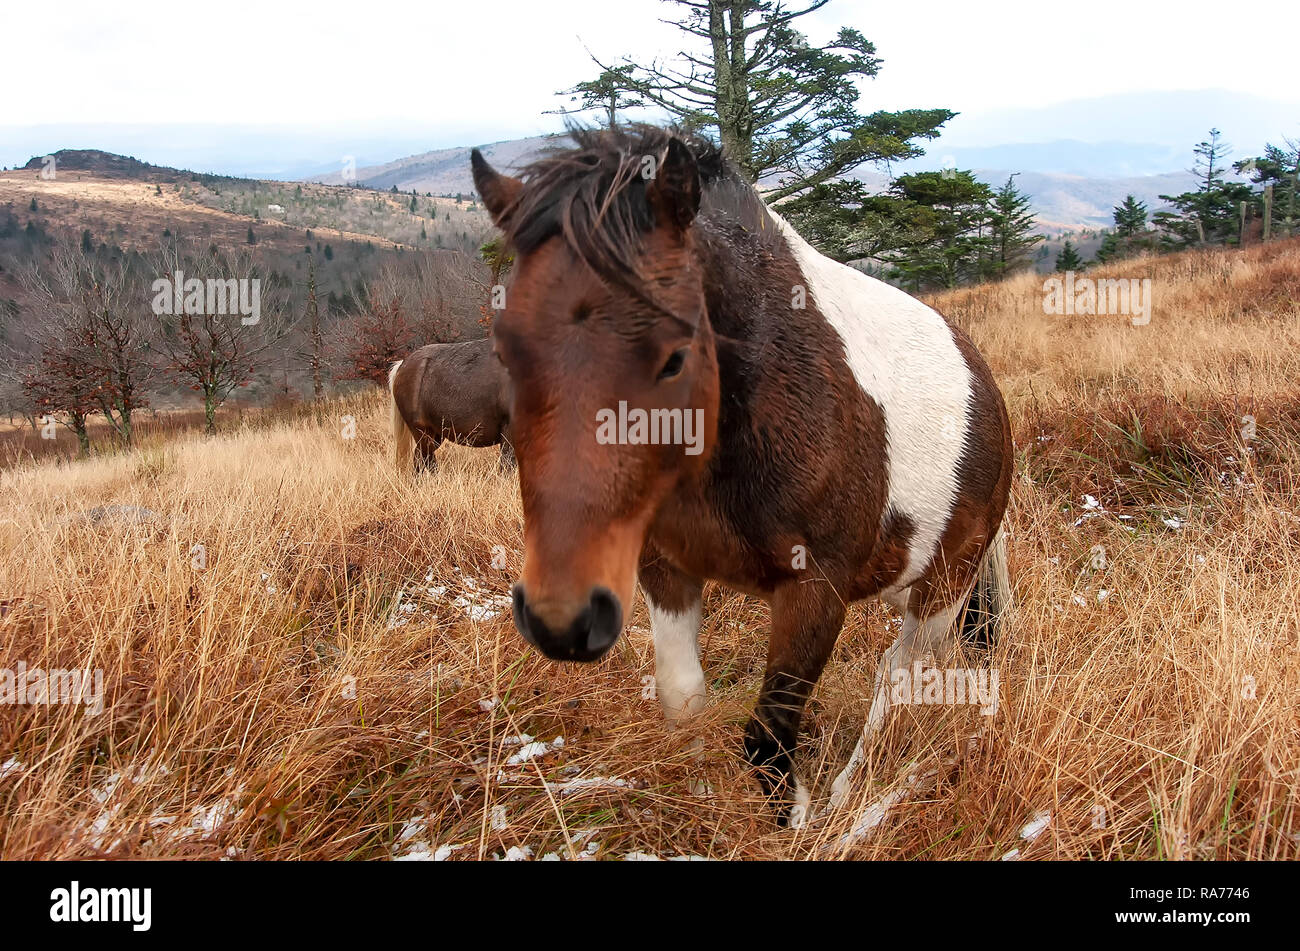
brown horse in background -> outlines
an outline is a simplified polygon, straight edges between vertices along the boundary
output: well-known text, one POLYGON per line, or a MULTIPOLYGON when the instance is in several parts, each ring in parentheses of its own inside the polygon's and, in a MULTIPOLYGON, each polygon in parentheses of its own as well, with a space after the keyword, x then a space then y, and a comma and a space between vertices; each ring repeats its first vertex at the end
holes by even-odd
POLYGON ((499 463, 501 471, 512 471, 516 465, 513 447, 508 435, 509 405, 509 378, 494 353, 491 337, 467 342, 425 345, 394 365, 389 375, 395 460, 399 470, 436 470, 435 452, 444 439, 472 447, 502 446, 499 463))

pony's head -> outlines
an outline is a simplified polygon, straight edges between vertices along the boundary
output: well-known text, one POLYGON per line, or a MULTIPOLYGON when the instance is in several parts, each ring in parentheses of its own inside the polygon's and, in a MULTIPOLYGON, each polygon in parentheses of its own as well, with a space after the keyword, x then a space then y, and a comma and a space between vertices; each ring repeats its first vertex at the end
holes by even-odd
POLYGON ((684 480, 698 474, 707 462, 716 434, 719 393, 714 339, 706 316, 703 277, 695 252, 692 224, 701 202, 701 167, 721 163, 715 150, 654 127, 570 132, 578 147, 551 153, 512 178, 494 171, 476 150, 471 156, 476 190, 517 256, 505 306, 494 323, 495 348, 512 381, 511 412, 525 522, 524 575, 513 591, 514 620, 523 637, 553 660, 594 661, 614 645, 633 600, 640 551, 661 503, 684 480))

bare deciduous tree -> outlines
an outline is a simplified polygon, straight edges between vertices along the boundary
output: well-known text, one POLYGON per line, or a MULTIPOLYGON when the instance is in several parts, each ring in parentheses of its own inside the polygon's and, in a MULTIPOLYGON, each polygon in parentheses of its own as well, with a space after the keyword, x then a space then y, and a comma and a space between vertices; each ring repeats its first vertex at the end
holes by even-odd
POLYGON ((92 255, 62 244, 52 248, 46 268, 30 267, 21 277, 30 299, 33 315, 47 340, 59 342, 54 364, 94 382, 88 389, 99 412, 103 414, 125 446, 132 443, 134 413, 148 405, 148 395, 159 369, 145 281, 124 255, 92 255))
POLYGON ((292 326, 277 290, 262 275, 246 250, 226 251, 210 248, 202 254, 187 254, 175 245, 163 249, 153 260, 161 281, 160 293, 165 293, 181 274, 186 286, 174 294, 173 312, 158 314, 160 347, 165 355, 165 368, 175 382, 185 384, 200 394, 204 406, 206 434, 215 434, 215 412, 237 389, 248 384, 258 370, 265 366, 268 353, 292 326), (231 295, 238 295, 242 306, 255 302, 255 310, 230 305, 231 295))

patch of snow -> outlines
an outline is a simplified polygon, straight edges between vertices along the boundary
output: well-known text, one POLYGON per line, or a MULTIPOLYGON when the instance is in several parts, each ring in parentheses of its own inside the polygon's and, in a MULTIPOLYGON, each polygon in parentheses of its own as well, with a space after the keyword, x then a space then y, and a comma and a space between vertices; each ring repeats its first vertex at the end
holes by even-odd
POLYGON ((1085 494, 1083 497, 1083 514, 1072 524, 1077 528, 1081 526, 1086 520, 1107 514, 1105 507, 1094 496, 1085 494))
POLYGON ((547 782, 546 787, 553 792, 557 792, 562 796, 573 794, 586 790, 599 789, 630 788, 631 784, 626 779, 596 776, 571 779, 560 782, 547 782))
POLYGON ((436 606, 449 604, 463 612, 473 621, 486 621, 497 617, 510 608, 512 599, 506 594, 493 594, 487 585, 479 579, 463 574, 457 569, 452 569, 458 574, 463 592, 449 599, 450 585, 433 583, 434 573, 431 567, 423 577, 423 582, 414 581, 403 584, 399 589, 388 624, 389 629, 403 626, 416 615, 429 617, 436 606))
POLYGON ((1033 842, 1049 827, 1052 817, 1051 812, 1044 810, 1035 814, 1031 821, 1024 826, 1020 833, 1020 837, 1028 842, 1033 842))
POLYGON ((120 772, 114 772, 108 776, 101 785, 90 790, 91 798, 103 808, 84 830, 88 845, 97 850, 112 850, 121 843, 121 838, 115 837, 106 843, 109 827, 117 817, 121 809, 121 802, 108 807, 108 802, 112 798, 123 778, 120 772))
MULTIPOLYGON (((124 787, 143 783, 170 775, 170 769, 163 763, 155 761, 152 757, 127 777, 117 771, 107 776, 102 783, 91 788, 90 797, 101 806, 100 812, 79 831, 87 845, 98 851, 112 851, 123 843, 121 836, 110 836, 110 830, 120 815, 123 805, 118 794, 124 787)), ((167 840, 184 840, 209 837, 238 813, 238 801, 245 791, 241 785, 232 795, 208 806, 198 805, 193 807, 186 822, 181 824, 176 815, 165 814, 160 807, 144 822, 149 829, 165 830, 167 840)))
POLYGON ((189 827, 191 831, 209 835, 213 833, 233 817, 238 810, 234 800, 234 796, 206 808, 199 806, 193 807, 189 827))
POLYGON ((695 861, 710 861, 706 857, 694 855, 676 855, 663 857, 647 852, 633 851, 624 855, 623 861, 641 861, 656 862, 667 861, 672 862, 695 861))
POLYGON ((429 851, 428 843, 424 842, 418 842, 411 846, 410 850, 400 855, 394 855, 392 860, 396 862, 429 861, 439 861, 435 854, 429 851))
POLYGON ((393 861, 446 861, 454 853, 466 847, 464 844, 445 844, 433 847, 428 839, 423 837, 427 827, 427 817, 420 815, 407 820, 404 824, 392 846, 393 861))
POLYGON ((541 742, 525 742, 516 753, 508 758, 505 765, 509 766, 521 764, 562 747, 565 739, 561 736, 555 738, 551 743, 541 742))

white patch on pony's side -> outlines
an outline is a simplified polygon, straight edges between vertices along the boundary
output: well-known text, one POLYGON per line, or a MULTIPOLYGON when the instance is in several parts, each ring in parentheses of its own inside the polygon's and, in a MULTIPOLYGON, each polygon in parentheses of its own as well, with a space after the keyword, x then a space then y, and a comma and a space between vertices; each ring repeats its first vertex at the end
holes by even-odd
POLYGON ((646 591, 642 589, 648 610, 655 647, 655 689, 667 719, 672 722, 682 719, 703 708, 706 702, 706 685, 698 654, 698 637, 702 615, 702 597, 681 613, 665 610, 656 605, 646 591))
POLYGON ((909 544, 908 563, 894 585, 903 588, 920 578, 929 567, 951 514, 957 490, 957 470, 969 424, 968 408, 972 395, 971 374, 946 322, 936 311, 903 291, 821 255, 784 220, 768 209, 801 269, 809 295, 842 340, 849 366, 860 388, 881 407, 885 420, 888 463, 888 509, 908 517, 916 528, 909 544))

